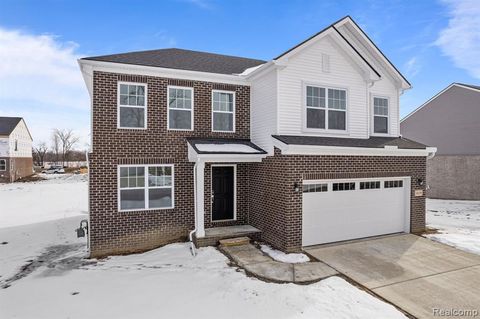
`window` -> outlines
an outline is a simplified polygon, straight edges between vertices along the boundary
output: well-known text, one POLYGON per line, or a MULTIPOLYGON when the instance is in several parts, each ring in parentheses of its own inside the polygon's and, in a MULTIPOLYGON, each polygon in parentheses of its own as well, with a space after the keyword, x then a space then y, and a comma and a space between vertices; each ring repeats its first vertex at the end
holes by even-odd
POLYGON ((145 165, 141 166, 119 166, 119 211, 156 209, 165 209, 174 207, 173 181, 173 165, 156 165, 148 166, 145 165))
POLYGON ((353 182, 348 182, 344 183, 333 183, 332 187, 333 191, 342 191, 355 190, 355 183, 353 182))
POLYGON ((6 160, 4 159, 0 159, 0 171, 6 171, 6 160))
POLYGON ((14 144, 15 148, 14 146, 14 151, 18 151, 18 140, 15 140, 15 146, 14 144))
POLYGON ((220 132, 234 132, 235 128, 235 96, 234 92, 214 91, 212 93, 212 130, 220 132))
POLYGON ((174 130, 193 130, 193 88, 172 87, 168 87, 168 128, 174 130))
POLYGON ((374 97, 373 101, 374 107, 374 133, 388 134, 388 104, 389 102, 387 98, 384 98, 374 97))
POLYGON ((390 181, 385 181, 384 184, 384 188, 396 188, 403 187, 403 181, 401 180, 394 180, 390 181))
POLYGON ((379 189, 380 187, 380 181, 369 181, 365 182, 360 182, 360 188, 361 190, 368 189, 379 189))
POLYGON ((303 187, 303 193, 316 192, 327 192, 328 190, 328 184, 324 183, 320 184, 304 184, 303 187))
POLYGON ((323 88, 324 87, 306 86, 306 128, 313 129, 344 130, 346 130, 346 91, 341 89, 323 88))
POLYGON ((146 128, 146 118, 147 114, 146 109, 146 85, 142 84, 119 83, 118 88, 119 92, 118 99, 119 110, 118 121, 118 128, 146 128))

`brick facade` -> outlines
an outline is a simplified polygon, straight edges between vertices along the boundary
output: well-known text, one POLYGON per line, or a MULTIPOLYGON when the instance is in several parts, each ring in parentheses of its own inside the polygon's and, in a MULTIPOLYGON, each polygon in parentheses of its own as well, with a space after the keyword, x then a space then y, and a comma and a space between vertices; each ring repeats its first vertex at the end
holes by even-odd
POLYGON ((33 174, 33 159, 30 157, 0 157, 2 159, 6 161, 6 171, 0 171, 0 183, 4 183, 13 182, 19 179, 29 176, 33 174))
MULTIPOLYGON (((91 256, 128 253, 150 249, 169 242, 185 238, 194 225, 193 163, 188 161, 186 137, 246 138, 250 136, 249 118, 250 92, 248 86, 233 85, 145 76, 126 75, 102 72, 94 72, 93 85, 93 138, 92 152, 89 157, 90 163, 90 231, 91 256), (118 212, 117 165, 126 164, 175 164, 175 209, 126 212, 118 212), (122 81, 146 83, 148 87, 147 104, 147 130, 117 129, 117 81, 122 81), (194 87, 194 131, 175 131, 167 130, 167 85, 194 87), (211 89, 230 90, 236 92, 235 133, 220 133, 211 131, 211 89)), ((237 205, 238 221, 232 224, 246 224, 248 213, 248 207, 246 199, 248 183, 247 168, 244 164, 239 164, 237 173, 239 185, 237 192, 237 205)), ((231 223, 210 223, 210 204, 204 206, 208 215, 205 219, 205 227, 223 226, 231 223)), ((209 166, 206 166, 206 202, 210 193, 209 166)))
MULTIPOLYGON (((193 163, 188 161, 186 137, 239 138, 250 138, 249 110, 250 104, 250 90, 248 86, 220 84, 199 81, 179 80, 148 76, 135 76, 95 71, 93 76, 92 151, 89 157, 90 178, 89 182, 90 204, 90 248, 92 257, 136 252, 154 248, 166 243, 186 239, 189 231, 194 228, 194 190, 193 163), (159 210, 118 212, 117 166, 128 164, 175 164, 175 208, 159 210), (148 87, 147 106, 147 129, 117 129, 117 85, 119 81, 146 83, 148 87), (167 131, 167 85, 194 87, 194 131, 167 131), (236 92, 235 133, 225 133, 211 132, 211 89, 231 90, 236 92)), ((412 176, 411 224, 413 232, 421 230, 425 227, 425 197, 413 197, 414 189, 422 188, 413 182, 418 178, 425 180, 425 157, 284 156, 276 148, 274 156, 267 157, 262 163, 237 163, 237 220, 228 222, 211 222, 211 164, 205 165, 205 227, 250 224, 262 230, 262 239, 285 251, 295 251, 301 248, 302 224, 302 192, 295 192, 292 187, 296 181, 301 185, 303 179, 403 176, 412 176)))
POLYGON ((293 155, 281 155, 279 150, 275 148, 275 156, 266 158, 262 163, 252 164, 250 174, 250 183, 251 187, 249 224, 262 230, 262 238, 279 249, 286 251, 297 251, 301 249, 302 237, 302 191, 295 192, 294 187, 295 182, 302 186, 303 179, 329 179, 410 176, 412 180, 411 187, 411 232, 419 232, 425 229, 425 196, 414 197, 414 191, 420 189, 425 190, 425 183, 421 186, 416 184, 418 179, 426 180, 426 157, 414 157, 352 156, 315 156, 293 155))

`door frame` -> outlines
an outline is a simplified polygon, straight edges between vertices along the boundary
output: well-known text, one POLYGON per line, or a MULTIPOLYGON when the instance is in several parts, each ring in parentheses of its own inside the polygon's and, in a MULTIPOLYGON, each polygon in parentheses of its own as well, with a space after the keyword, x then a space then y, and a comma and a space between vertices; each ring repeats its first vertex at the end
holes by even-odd
MULTIPOLYGON (((359 183, 363 181, 381 181, 381 187, 378 191, 385 190, 383 181, 392 180, 403 180, 404 196, 404 226, 403 228, 405 233, 410 233, 411 229, 411 200, 413 191, 412 186, 411 176, 391 176, 389 177, 377 177, 355 178, 324 179, 310 179, 302 181, 302 185, 322 183, 328 184, 328 191, 331 192, 332 191, 331 187, 332 183, 339 182, 355 182, 356 186, 354 192, 360 191, 359 187, 359 183)), ((303 191, 302 193, 302 226, 303 224, 303 191)), ((302 247, 307 247, 303 245, 303 232, 302 234, 302 247)))
POLYGON ((237 164, 211 164, 210 171, 210 222, 214 223, 218 222, 235 221, 237 220, 237 164), (233 199, 233 219, 231 219, 213 220, 213 167, 233 167, 233 192, 234 190, 233 199))

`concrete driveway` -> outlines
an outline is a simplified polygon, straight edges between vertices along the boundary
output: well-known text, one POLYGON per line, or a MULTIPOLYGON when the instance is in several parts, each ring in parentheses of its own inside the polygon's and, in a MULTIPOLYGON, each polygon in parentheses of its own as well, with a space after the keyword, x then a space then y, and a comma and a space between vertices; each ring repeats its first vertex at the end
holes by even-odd
MULTIPOLYGON (((476 310, 480 317, 480 255, 471 254, 412 234, 400 234, 372 239, 329 245, 306 247, 305 251, 350 278, 409 313, 419 318, 447 318, 450 316, 441 315, 441 311, 462 310, 476 310)), ((451 316, 457 318, 460 316, 451 316)))

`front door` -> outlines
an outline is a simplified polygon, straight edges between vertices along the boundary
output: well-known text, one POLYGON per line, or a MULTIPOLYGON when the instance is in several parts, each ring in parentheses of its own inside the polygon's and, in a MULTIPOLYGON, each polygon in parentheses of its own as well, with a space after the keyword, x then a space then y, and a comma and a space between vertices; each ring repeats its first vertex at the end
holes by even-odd
POLYGON ((212 166, 212 221, 229 220, 234 220, 235 199, 234 188, 235 171, 234 166, 212 166))

